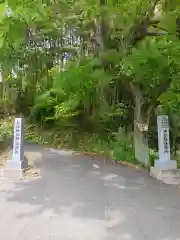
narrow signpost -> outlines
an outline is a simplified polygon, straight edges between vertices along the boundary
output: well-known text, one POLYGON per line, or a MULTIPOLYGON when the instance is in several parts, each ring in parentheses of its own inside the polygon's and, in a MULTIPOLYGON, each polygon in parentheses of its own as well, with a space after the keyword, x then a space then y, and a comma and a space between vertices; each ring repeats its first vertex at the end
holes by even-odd
POLYGON ((21 176, 24 165, 24 127, 23 118, 16 118, 14 122, 14 133, 13 144, 12 159, 7 162, 7 168, 6 168, 4 173, 9 176, 12 175, 16 175, 21 176))
POLYGON ((155 167, 158 168, 165 170, 168 170, 177 169, 177 164, 175 160, 171 160, 170 148, 169 131, 169 125, 168 116, 166 115, 162 115, 157 117, 158 138, 159 157, 159 160, 155 160, 155 167))
POLYGON ((150 175, 158 180, 160 180, 168 184, 180 184, 180 172, 177 168, 177 164, 176 160, 171 160, 170 148, 169 131, 169 125, 168 116, 166 115, 161 115, 157 117, 157 121, 158 139, 158 147, 159 157, 156 161, 155 159, 154 165, 150 170, 150 175))

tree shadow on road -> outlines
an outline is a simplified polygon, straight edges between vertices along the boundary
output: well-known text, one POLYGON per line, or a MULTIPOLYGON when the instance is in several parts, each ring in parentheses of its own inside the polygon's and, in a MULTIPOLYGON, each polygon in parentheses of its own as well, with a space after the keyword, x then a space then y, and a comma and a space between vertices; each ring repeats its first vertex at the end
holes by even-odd
POLYGON ((174 187, 169 187, 148 177, 146 172, 112 165, 108 166, 104 165, 101 160, 91 160, 86 157, 74 156, 69 152, 49 149, 42 150, 42 159, 36 162, 41 169, 41 174, 40 178, 34 179, 28 179, 17 182, 12 189, 8 189, 6 193, 7 204, 16 203, 19 208, 16 214, 17 221, 24 219, 30 219, 45 228, 48 234, 53 231, 60 237, 65 237, 64 239, 84 240, 93 239, 98 240, 105 239, 138 240, 142 239, 165 240, 178 240, 179 235, 179 216, 180 210, 179 199, 180 195, 174 187))

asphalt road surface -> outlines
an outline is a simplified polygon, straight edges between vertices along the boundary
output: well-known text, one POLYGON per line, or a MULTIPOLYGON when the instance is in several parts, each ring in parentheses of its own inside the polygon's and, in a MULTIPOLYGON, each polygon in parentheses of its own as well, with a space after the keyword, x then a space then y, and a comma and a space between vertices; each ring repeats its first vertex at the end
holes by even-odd
POLYGON ((0 239, 5 240, 180 240, 180 189, 174 186, 168 186, 149 177, 147 172, 143 170, 137 170, 115 165, 105 165, 102 160, 98 159, 93 160, 87 157, 79 156, 74 156, 71 152, 61 151, 34 146, 27 146, 29 151, 39 152, 41 156, 37 162, 37 167, 41 169, 41 176, 36 178, 31 178, 15 182, 11 180, 0 180, 0 239))

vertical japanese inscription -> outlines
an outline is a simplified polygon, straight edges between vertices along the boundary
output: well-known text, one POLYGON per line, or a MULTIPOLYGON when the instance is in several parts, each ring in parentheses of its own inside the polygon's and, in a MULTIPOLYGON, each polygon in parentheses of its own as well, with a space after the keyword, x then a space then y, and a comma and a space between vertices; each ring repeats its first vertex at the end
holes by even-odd
POLYGON ((20 154, 20 149, 21 145, 20 147, 21 141, 21 120, 19 119, 15 119, 14 134, 14 154, 15 156, 19 156, 20 154))
POLYGON ((169 127, 168 118, 167 116, 163 116, 161 123, 161 125, 163 132, 163 139, 164 153, 167 154, 169 153, 169 133, 168 131, 169 127))

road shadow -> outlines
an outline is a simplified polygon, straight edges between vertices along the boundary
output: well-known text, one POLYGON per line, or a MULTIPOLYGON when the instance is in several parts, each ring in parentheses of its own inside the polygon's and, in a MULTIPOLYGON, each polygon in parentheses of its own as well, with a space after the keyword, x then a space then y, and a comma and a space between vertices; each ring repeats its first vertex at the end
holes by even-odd
POLYGON ((177 188, 167 186, 149 177, 146 171, 132 169, 120 166, 110 165, 104 165, 100 159, 91 160, 87 157, 79 156, 73 156, 71 152, 52 149, 43 149, 30 146, 28 150, 41 152, 41 158, 37 159, 36 166, 41 169, 41 176, 38 178, 22 180, 16 183, 13 187, 6 190, 6 196, 7 204, 16 203, 19 208, 16 214, 16 218, 20 221, 23 219, 31 219, 48 229, 49 233, 44 230, 47 235, 52 231, 60 237, 66 237, 63 239, 86 240, 92 239, 133 240, 147 239, 158 240, 176 240, 180 239, 179 227, 180 207, 179 200, 180 195, 177 188))

